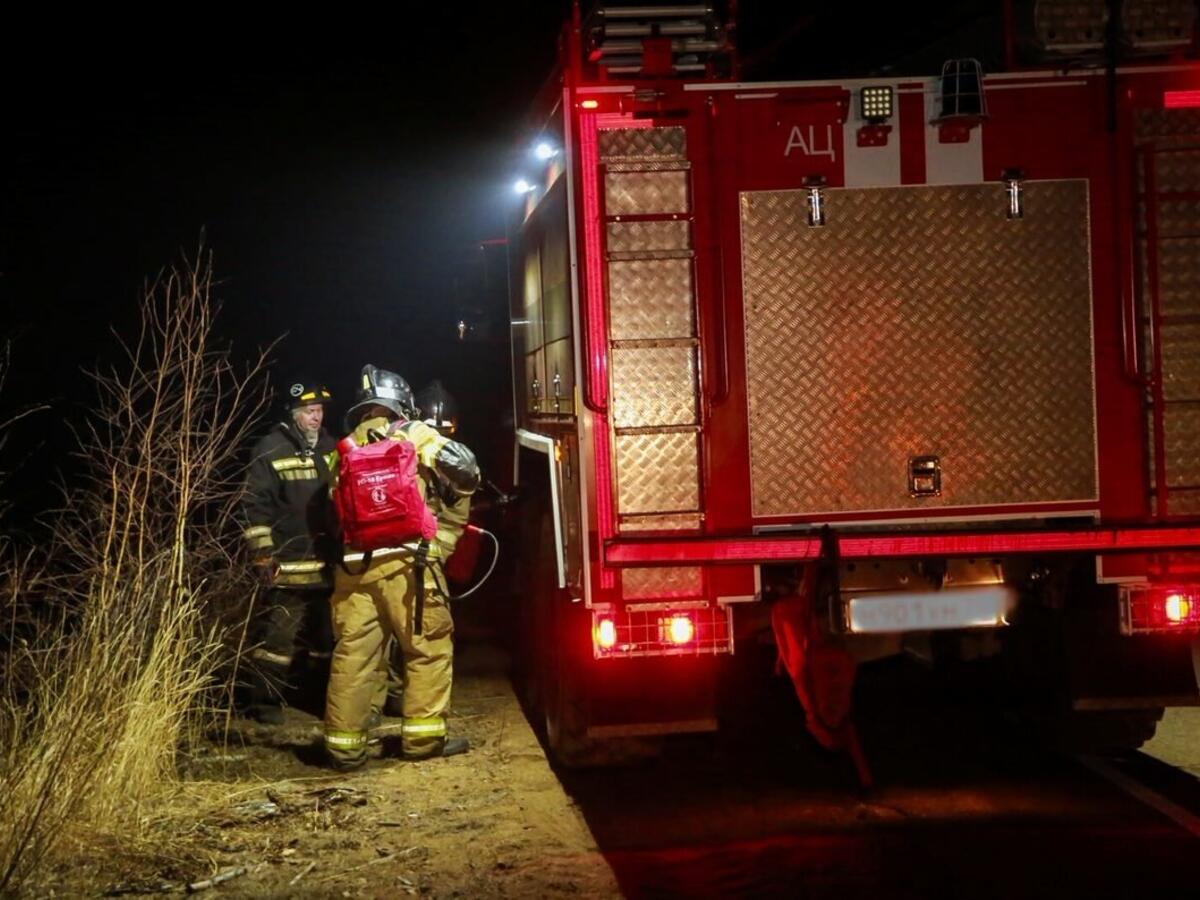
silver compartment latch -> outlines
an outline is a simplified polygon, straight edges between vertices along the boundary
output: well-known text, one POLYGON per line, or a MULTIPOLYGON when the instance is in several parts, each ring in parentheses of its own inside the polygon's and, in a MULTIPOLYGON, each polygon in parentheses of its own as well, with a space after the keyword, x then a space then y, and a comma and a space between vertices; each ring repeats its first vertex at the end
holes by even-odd
POLYGON ((1007 197, 1007 208, 1006 215, 1009 220, 1017 220, 1024 217, 1024 193, 1023 182, 1025 177, 1023 171, 1019 169, 1007 169, 1003 172, 1002 179, 1006 187, 1007 197))
POLYGON ((825 176, 817 175, 804 177, 803 184, 808 189, 808 217, 807 222, 810 227, 821 227, 826 224, 824 204, 824 189, 826 181, 825 176))
POLYGON ((935 455, 909 457, 908 465, 908 483, 910 496, 921 497, 939 496, 941 492, 941 481, 940 458, 935 455))

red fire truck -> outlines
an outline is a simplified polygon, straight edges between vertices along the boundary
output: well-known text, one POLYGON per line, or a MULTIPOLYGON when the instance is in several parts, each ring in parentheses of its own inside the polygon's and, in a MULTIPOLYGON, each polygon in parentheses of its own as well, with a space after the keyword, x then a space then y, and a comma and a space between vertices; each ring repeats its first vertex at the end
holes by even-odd
POLYGON ((928 75, 753 83, 740 75, 728 11, 705 4, 577 7, 561 39, 559 69, 538 100, 528 136, 538 158, 519 185, 524 204, 511 251, 517 478, 525 495, 520 554, 525 669, 554 754, 568 766, 616 758, 647 736, 715 729, 716 682, 741 642, 772 637, 818 740, 860 756, 850 701, 858 664, 915 649, 950 657, 998 656, 1059 731, 1091 749, 1131 749, 1150 736, 1164 706, 1196 703, 1200 606, 1200 88, 1194 4, 1127 1, 1114 21, 1105 3, 1007 3, 1008 66, 986 73, 974 58, 952 59, 928 75))

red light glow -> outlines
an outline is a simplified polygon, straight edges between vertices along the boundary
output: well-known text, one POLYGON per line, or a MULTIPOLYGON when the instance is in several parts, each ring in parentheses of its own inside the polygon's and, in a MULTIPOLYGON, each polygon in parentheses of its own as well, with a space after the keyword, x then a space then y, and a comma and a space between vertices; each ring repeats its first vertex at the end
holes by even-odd
POLYGON ((677 615, 670 618, 667 622, 666 633, 670 642, 677 644, 688 644, 695 638, 695 627, 690 617, 683 615, 677 615))
POLYGON ((1200 90, 1177 90, 1164 92, 1164 108, 1171 109, 1194 108, 1200 108, 1200 90))
POLYGON ((614 620, 607 618, 603 618, 597 621, 596 632, 596 641, 599 647, 603 649, 611 649, 617 643, 617 630, 614 620))
MULTIPOLYGON (((1017 553, 1068 552, 1109 552, 1200 547, 1200 528, 1185 526, 1170 528, 1117 529, 1105 528, 1076 531, 998 532, 974 534, 839 536, 837 540, 838 556, 843 559, 902 558, 925 556, 985 556, 1017 553)), ((610 566, 717 564, 812 560, 820 557, 822 544, 818 538, 790 536, 760 536, 744 538, 707 538, 623 540, 607 544, 604 561, 610 566)))
POLYGON ((1173 623, 1183 623, 1188 621, 1192 616, 1193 605, 1190 598, 1180 593, 1171 593, 1164 599, 1164 610, 1167 620, 1173 623))
POLYGON ((1154 631, 1194 631, 1200 628, 1200 587, 1190 584, 1165 586, 1156 585, 1132 586, 1124 590, 1123 594, 1128 616, 1127 628, 1131 633, 1154 631))
MULTIPOLYGON (((587 377, 591 399, 603 412, 607 402, 607 384, 608 378, 604 283, 601 268, 603 259, 597 114, 586 113, 580 116, 580 153, 582 172, 583 231, 586 249, 584 274, 585 288, 585 334, 587 349, 587 377)), ((611 485, 609 429, 602 424, 594 429, 594 456, 598 529, 602 540, 615 534, 615 526, 611 485)), ((601 568, 602 587, 615 586, 615 576, 607 569, 601 568)))

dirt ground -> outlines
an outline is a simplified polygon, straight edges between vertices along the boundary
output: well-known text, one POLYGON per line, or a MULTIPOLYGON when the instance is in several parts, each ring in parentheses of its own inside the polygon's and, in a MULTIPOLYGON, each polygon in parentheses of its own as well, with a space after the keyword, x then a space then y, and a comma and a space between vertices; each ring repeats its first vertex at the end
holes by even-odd
MULTIPOLYGON (((270 728, 238 720, 227 746, 212 745, 197 749, 188 765, 193 778, 227 783, 239 792, 233 802, 198 821, 188 843, 193 856, 134 876, 118 859, 61 872, 39 886, 38 896, 123 895, 201 891, 227 897, 494 897, 621 896, 615 879, 576 807, 564 792, 514 695, 503 654, 485 643, 459 645, 450 731, 472 740, 471 754, 416 763, 381 757, 350 775, 333 774, 319 767, 319 721, 304 712, 290 709, 286 726, 270 728), (232 873, 232 877, 207 887, 198 883, 232 873)), ((388 719, 374 753, 397 752, 399 720, 388 719)))
MULTIPOLYGON (((319 721, 293 710, 285 727, 272 729, 239 720, 227 745, 209 744, 193 751, 187 774, 209 794, 230 798, 187 819, 188 833, 154 863, 117 846, 107 859, 88 858, 37 883, 30 895, 64 897, 198 892, 222 897, 562 897, 767 896, 816 898, 977 896, 1117 897, 1194 895, 1195 836, 1069 758, 1040 751, 1014 726, 957 689, 936 690, 926 670, 895 661, 864 674, 861 713, 879 785, 864 793, 845 758, 814 746, 788 684, 779 678, 740 692, 727 729, 717 736, 695 736, 671 745, 658 763, 617 771, 554 772, 512 691, 505 655, 486 641, 460 640, 450 729, 474 743, 469 755, 414 764, 387 757, 398 739, 398 720, 385 724, 377 758, 364 771, 339 776, 320 767, 319 721)), ((1173 768, 1155 789, 1200 816, 1200 790, 1194 778, 1200 710, 1171 710, 1141 761, 1156 756, 1173 768)), ((742 666, 750 677, 763 667, 742 666)))

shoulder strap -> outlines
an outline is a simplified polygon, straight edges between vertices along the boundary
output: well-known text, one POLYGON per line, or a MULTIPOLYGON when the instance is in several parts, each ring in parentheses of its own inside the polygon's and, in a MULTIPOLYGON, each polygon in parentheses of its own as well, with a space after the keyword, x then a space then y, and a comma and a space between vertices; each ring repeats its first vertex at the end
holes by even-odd
POLYGON ((413 634, 419 636, 423 633, 423 617, 425 601, 425 584, 424 575, 429 563, 430 540, 424 539, 419 543, 414 555, 415 601, 413 619, 413 634))

